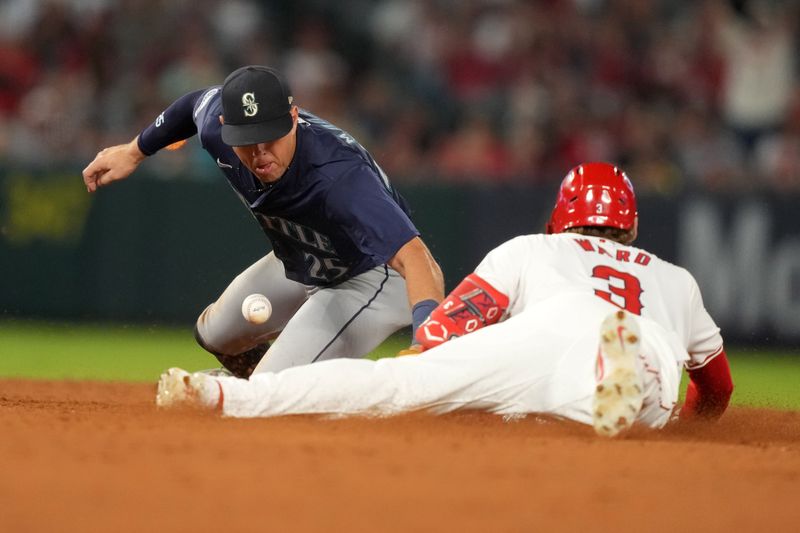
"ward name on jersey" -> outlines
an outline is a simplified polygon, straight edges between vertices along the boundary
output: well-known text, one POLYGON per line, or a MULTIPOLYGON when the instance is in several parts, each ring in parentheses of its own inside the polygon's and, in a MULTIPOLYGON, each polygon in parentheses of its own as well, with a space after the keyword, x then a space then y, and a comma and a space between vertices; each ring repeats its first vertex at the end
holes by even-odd
MULTIPOLYGON (((476 269, 475 273, 501 293, 509 296, 508 315, 522 314, 531 303, 551 300, 565 294, 591 294, 630 312, 651 319, 664 327, 685 350, 678 352, 677 364, 685 364, 689 368, 696 368, 720 352, 723 347, 719 329, 704 307, 696 281, 688 271, 635 247, 592 236, 565 233, 556 235, 539 234, 516 237, 490 252, 476 269)), ((574 324, 564 323, 567 332, 574 324)))

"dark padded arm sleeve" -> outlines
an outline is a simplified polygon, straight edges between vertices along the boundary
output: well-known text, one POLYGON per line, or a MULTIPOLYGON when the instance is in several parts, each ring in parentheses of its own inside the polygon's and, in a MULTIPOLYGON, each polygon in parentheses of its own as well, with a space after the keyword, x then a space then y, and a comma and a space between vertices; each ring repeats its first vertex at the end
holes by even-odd
POLYGON ((196 101, 205 90, 203 89, 186 94, 175 101, 152 123, 141 132, 138 137, 138 146, 142 153, 148 156, 175 142, 189 138, 197 133, 197 128, 193 118, 193 112, 196 101))

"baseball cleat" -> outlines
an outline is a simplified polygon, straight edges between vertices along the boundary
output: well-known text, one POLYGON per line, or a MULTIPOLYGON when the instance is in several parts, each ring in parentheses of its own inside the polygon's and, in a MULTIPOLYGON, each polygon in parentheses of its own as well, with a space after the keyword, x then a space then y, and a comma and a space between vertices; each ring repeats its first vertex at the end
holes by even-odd
POLYGON ((594 429, 601 436, 612 437, 631 427, 636 419, 641 409, 643 400, 643 383, 635 365, 640 346, 640 331, 635 317, 620 309, 610 314, 603 320, 600 330, 600 339, 596 370, 597 384, 594 395, 592 412, 594 429))
POLYGON ((201 370, 196 371, 196 373, 204 374, 213 377, 229 377, 234 376, 232 372, 223 367, 213 368, 201 370))
POLYGON ((178 368, 171 368, 160 375, 156 398, 156 406, 163 407, 191 406, 203 408, 218 408, 221 404, 221 390, 218 382, 213 376, 200 372, 190 374, 186 371, 178 368))

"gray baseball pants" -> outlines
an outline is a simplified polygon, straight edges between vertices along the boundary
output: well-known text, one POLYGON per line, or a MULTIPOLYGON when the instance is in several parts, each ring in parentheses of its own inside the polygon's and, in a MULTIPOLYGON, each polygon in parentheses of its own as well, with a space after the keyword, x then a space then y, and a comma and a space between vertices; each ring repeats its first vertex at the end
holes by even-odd
POLYGON ((253 373, 274 372, 295 366, 341 357, 360 358, 372 351, 392 333, 410 324, 411 312, 407 297, 405 280, 397 272, 385 265, 381 265, 337 285, 324 288, 309 286, 287 279, 281 261, 271 252, 235 278, 217 300, 202 312, 197 323, 197 332, 204 346, 211 351, 229 355, 240 354, 277 336, 253 373), (245 320, 240 309, 244 298, 253 293, 263 294, 271 301, 273 313, 264 324, 254 325, 245 320))

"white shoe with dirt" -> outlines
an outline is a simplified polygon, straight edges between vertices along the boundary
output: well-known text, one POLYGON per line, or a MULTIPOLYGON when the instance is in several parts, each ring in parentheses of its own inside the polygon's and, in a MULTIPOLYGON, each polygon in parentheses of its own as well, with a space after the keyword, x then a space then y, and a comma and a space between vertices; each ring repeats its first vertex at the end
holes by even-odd
POLYGON ((613 437, 630 428, 634 423, 641 409, 643 400, 643 381, 637 369, 637 362, 641 341, 640 331, 636 318, 621 309, 608 315, 601 324, 599 347, 596 370, 597 386, 594 394, 593 407, 593 427, 600 436, 613 437))
POLYGON ((219 384, 213 376, 202 372, 190 373, 179 368, 170 368, 160 376, 156 398, 156 406, 163 407, 192 406, 207 409, 219 408, 221 393, 219 384))

